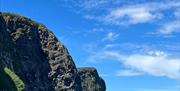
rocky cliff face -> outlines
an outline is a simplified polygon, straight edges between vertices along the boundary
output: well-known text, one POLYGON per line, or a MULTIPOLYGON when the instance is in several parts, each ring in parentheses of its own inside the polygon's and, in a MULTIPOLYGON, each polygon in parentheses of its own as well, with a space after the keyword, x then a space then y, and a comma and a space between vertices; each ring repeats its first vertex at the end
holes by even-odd
MULTIPOLYGON (((8 68, 18 76, 24 82, 25 86, 24 90, 27 91, 105 91, 105 84, 103 80, 98 75, 97 71, 93 68, 82 68, 77 69, 72 59, 64 45, 55 37, 53 33, 49 31, 46 27, 25 17, 17 15, 6 13, 0 13, 0 65, 1 69, 8 68)), ((0 89, 7 89, 0 86, 0 89)), ((1 78, 1 73, 0 76, 1 78)))
POLYGON ((96 69, 94 68, 78 68, 77 71, 78 69, 78 73, 80 77, 81 81, 81 86, 83 91, 105 91, 105 89, 106 89, 104 80, 100 77, 99 76, 96 69))

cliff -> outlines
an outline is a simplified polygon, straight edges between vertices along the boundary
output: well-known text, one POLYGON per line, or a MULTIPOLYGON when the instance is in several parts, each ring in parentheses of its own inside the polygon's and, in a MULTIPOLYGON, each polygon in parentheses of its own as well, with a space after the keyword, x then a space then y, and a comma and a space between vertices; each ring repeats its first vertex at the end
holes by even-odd
POLYGON ((60 42, 58 40, 51 31, 48 30, 45 26, 25 17, 13 14, 5 13, 0 13, 0 90, 11 91, 69 91, 105 91, 106 88, 104 80, 100 77, 99 77, 97 72, 95 68, 79 68, 77 69, 73 61, 73 60, 65 46, 60 42))

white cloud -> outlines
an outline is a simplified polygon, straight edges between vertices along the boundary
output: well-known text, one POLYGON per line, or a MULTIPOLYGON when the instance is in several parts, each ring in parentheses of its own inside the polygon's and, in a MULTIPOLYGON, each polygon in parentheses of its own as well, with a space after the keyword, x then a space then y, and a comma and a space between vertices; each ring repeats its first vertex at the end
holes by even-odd
POLYGON ((87 9, 91 9, 99 6, 109 2, 110 1, 104 0, 83 0, 85 1, 82 0, 79 4, 79 6, 84 8, 87 9))
POLYGON ((124 55, 116 51, 104 51, 99 53, 98 54, 97 52, 95 56, 90 57, 91 59, 91 63, 92 61, 96 62, 98 60, 103 59, 112 60, 116 60, 122 63, 126 68, 126 70, 122 71, 122 70, 118 73, 115 75, 123 76, 121 75, 128 76, 133 76, 137 75, 146 74, 154 76, 158 76, 163 77, 161 76, 167 77, 173 79, 179 79, 180 75, 180 59, 178 58, 167 56, 170 54, 158 51, 154 51, 154 53, 148 54, 136 54, 124 55), (128 67, 128 71, 127 69, 128 67))
POLYGON ((117 39, 119 35, 120 34, 113 33, 115 32, 110 32, 108 33, 107 33, 106 37, 101 40, 103 41, 107 41, 105 40, 113 41, 117 39))
POLYGON ((133 4, 121 5, 121 7, 112 8, 110 11, 108 9, 106 14, 102 15, 103 14, 92 16, 94 15, 86 15, 85 19, 86 18, 89 19, 93 19, 104 22, 108 24, 119 25, 128 25, 132 24, 147 23, 154 21, 156 21, 163 18, 164 17, 164 13, 163 11, 171 9, 175 10, 179 8, 180 6, 180 2, 174 1, 166 1, 162 2, 151 2, 138 4, 138 3, 133 4))
POLYGON ((180 59, 174 58, 169 58, 166 56, 154 56, 148 55, 136 54, 132 54, 132 55, 122 58, 123 61, 124 59, 124 64, 133 68, 139 71, 141 71, 148 74, 156 76, 164 76, 175 79, 179 79, 180 73, 180 59))
POLYGON ((130 69, 126 70, 121 70, 117 71, 116 76, 136 76, 143 75, 141 74, 143 73, 132 70, 128 70, 130 69))
POLYGON ((154 56, 162 56, 167 55, 162 51, 148 51, 147 54, 154 56))
POLYGON ((118 25, 122 25, 126 24, 127 25, 132 24, 143 23, 148 22, 155 19, 159 17, 159 14, 152 14, 148 8, 149 7, 139 6, 134 6, 136 7, 131 7, 119 8, 115 10, 112 10, 109 14, 104 17, 103 16, 103 21, 118 25))
POLYGON ((127 24, 125 25, 134 24, 150 22, 156 19, 157 20, 162 18, 163 16, 163 15, 162 11, 165 10, 176 7, 179 7, 180 3, 178 2, 168 2, 164 3, 165 2, 161 3, 149 3, 133 5, 128 6, 124 7, 121 7, 111 11, 110 13, 103 18, 103 22, 104 21, 116 24, 117 25, 122 25, 127 24))
POLYGON ((100 61, 102 60, 100 59, 120 59, 121 58, 121 54, 120 56, 118 52, 110 51, 104 51, 102 52, 96 52, 91 56, 89 57, 87 61, 92 63, 96 63, 100 61), (98 60, 98 61, 97 62, 97 60, 98 60))
POLYGON ((102 73, 98 74, 101 76, 99 77, 108 77, 112 75, 110 74, 100 74, 102 73))
POLYGON ((159 30, 160 33, 163 34, 170 34, 176 32, 180 32, 180 20, 175 20, 177 21, 170 22, 163 25, 159 30))
POLYGON ((94 28, 90 31, 93 32, 104 32, 106 30, 103 28, 94 28))
POLYGON ((159 36, 159 34, 164 36, 162 37, 173 37, 169 35, 166 34, 169 34, 176 33, 180 31, 180 25, 177 23, 180 23, 180 13, 179 15, 180 8, 180 4, 179 0, 175 0, 151 1, 147 1, 137 0, 133 1, 121 0, 80 0, 76 1, 71 1, 75 3, 75 6, 79 6, 80 8, 81 9, 78 8, 84 17, 84 18, 92 20, 95 20, 108 25, 126 26, 130 25, 139 24, 150 23, 154 25, 160 25, 160 28, 155 29, 158 30, 155 32, 151 31, 150 30, 151 34, 155 34, 159 36))

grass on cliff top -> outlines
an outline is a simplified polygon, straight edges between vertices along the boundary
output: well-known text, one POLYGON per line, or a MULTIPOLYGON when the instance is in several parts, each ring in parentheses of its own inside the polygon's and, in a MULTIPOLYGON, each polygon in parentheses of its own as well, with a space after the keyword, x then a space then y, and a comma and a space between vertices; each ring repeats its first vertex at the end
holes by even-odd
POLYGON ((27 20, 28 22, 36 26, 39 26, 39 28, 47 29, 47 27, 41 23, 37 22, 38 21, 33 21, 33 20, 27 17, 23 16, 20 15, 16 13, 4 12, 0 12, 1 15, 4 16, 9 16, 18 17, 18 18, 27 20))
POLYGON ((2 68, 1 64, 0 66, 0 91, 2 90, 3 91, 23 91, 25 87, 25 86, 22 80, 13 72, 9 69, 5 67, 6 68, 2 68))

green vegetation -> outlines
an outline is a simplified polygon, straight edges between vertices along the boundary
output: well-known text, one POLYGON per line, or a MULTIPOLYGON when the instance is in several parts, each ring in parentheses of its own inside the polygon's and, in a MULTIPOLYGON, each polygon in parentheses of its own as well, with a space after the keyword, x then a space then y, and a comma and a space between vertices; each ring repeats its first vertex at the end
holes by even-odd
POLYGON ((7 91, 24 91, 22 90, 26 87, 25 86, 22 80, 13 72, 9 69, 6 67, 4 69, 0 63, 0 91, 4 90, 7 91))
POLYGON ((16 74, 9 69, 5 67, 4 69, 5 73, 9 75, 13 81, 17 89, 17 91, 22 91, 25 87, 25 86, 23 82, 16 74))
POLYGON ((14 16, 22 18, 27 18, 16 13, 4 12, 3 11, 2 16, 9 16, 10 15, 16 17, 14 16))
POLYGON ((13 81, 10 76, 7 76, 9 75, 5 73, 4 70, 0 64, 0 91, 2 90, 11 91, 17 91, 17 89, 13 81))
POLYGON ((33 25, 38 26, 42 29, 47 29, 46 26, 38 22, 34 21, 29 18, 22 16, 16 13, 4 12, 1 14, 5 17, 9 16, 13 17, 17 17, 21 19, 25 19, 29 21, 26 21, 30 23, 33 25))
POLYGON ((16 40, 22 35, 22 31, 19 29, 17 30, 10 35, 14 37, 14 40, 16 40))

